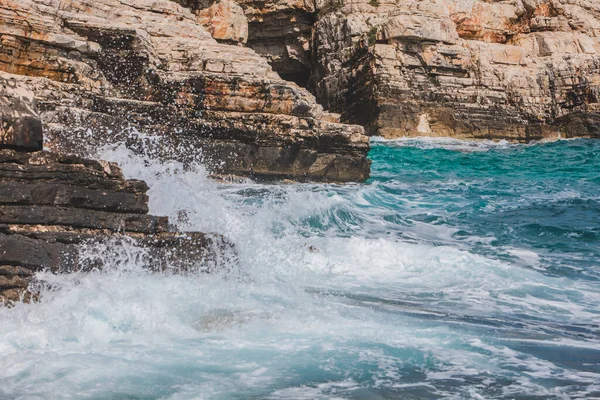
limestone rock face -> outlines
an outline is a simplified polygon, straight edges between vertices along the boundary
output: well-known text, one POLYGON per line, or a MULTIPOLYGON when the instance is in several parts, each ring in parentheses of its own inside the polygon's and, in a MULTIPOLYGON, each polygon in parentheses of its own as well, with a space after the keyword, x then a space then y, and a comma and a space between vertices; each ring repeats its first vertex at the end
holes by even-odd
MULTIPOLYGON (((335 181, 362 181, 369 176, 368 140, 360 126, 350 126, 334 122, 306 89, 283 80, 272 70, 267 61, 251 49, 216 42, 191 9, 169 0, 6 0, 0 3, 0 71, 23 76, 19 80, 34 93, 39 106, 49 148, 90 157, 88 150, 124 139, 133 147, 164 157, 186 161, 201 158, 217 173, 273 178, 284 178, 335 181), (150 136, 157 138, 152 143, 143 141, 150 136)), ((211 5, 186 4, 197 8, 208 9, 211 5)))
POLYGON ((34 107, 34 94, 15 80, 0 76, 0 148, 16 148, 24 150, 40 150, 42 147, 42 125, 38 114, 34 107))
POLYGON ((313 26, 317 19, 317 2, 305 0, 277 0, 273 1, 235 0, 243 9, 249 21, 249 35, 248 46, 267 59, 273 68, 283 77, 304 86, 308 83, 311 69, 311 38, 313 26))
POLYGON ((598 137, 600 74, 600 2, 587 0, 326 0, 303 5, 293 0, 272 0, 264 2, 238 0, 250 20, 249 45, 268 57, 276 71, 284 71, 281 65, 284 43, 310 37, 303 51, 311 57, 309 86, 326 110, 341 113, 342 122, 362 124, 369 134, 391 137, 422 135, 525 141, 550 137, 598 137), (263 38, 264 32, 275 26, 269 40, 263 38), (259 49, 263 39, 271 44, 259 49))
POLYGON ((342 114, 342 121, 363 124, 369 134, 390 137, 422 135, 524 141, 535 139, 565 137, 600 137, 600 36, 597 31, 600 20, 600 3, 582 0, 481 1, 477 0, 410 0, 393 2, 345 2, 339 11, 327 13, 315 24, 313 50, 317 63, 312 76, 318 98, 327 108, 342 114))
POLYGON ((222 0, 213 4, 207 8, 203 9, 197 11, 197 21, 208 29, 214 39, 233 42, 246 43, 248 36, 248 21, 241 7, 235 2, 226 0, 222 0))

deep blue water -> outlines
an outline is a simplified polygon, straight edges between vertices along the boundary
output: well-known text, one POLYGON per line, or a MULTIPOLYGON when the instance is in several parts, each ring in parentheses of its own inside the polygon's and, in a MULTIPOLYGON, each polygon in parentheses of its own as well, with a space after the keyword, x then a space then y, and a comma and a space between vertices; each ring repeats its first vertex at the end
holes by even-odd
POLYGON ((103 150, 100 156, 120 162, 129 177, 145 179, 150 183, 151 213, 168 215, 183 229, 224 232, 236 245, 240 261, 234 272, 188 276, 156 275, 144 271, 137 261, 138 248, 106 246, 89 247, 85 254, 113 261, 114 269, 66 276, 39 275, 59 288, 43 293, 41 303, 0 310, 0 399, 439 399, 568 399, 600 397, 600 141, 574 140, 527 145, 431 139, 372 142, 372 178, 368 183, 339 186, 310 184, 268 185, 252 183, 231 185, 211 181, 201 166, 190 171, 175 163, 159 164, 133 155, 122 147, 103 150))

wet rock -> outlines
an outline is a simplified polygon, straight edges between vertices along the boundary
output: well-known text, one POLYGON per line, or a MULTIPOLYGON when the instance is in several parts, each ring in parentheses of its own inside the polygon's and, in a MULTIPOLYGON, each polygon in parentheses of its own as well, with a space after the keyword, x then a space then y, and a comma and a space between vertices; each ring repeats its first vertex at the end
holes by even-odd
MULTIPOLYGON (((104 267, 106 256, 101 250, 94 258, 81 252, 92 245, 109 243, 105 248, 114 249, 126 242, 139 249, 144 256, 143 266, 154 271, 190 272, 207 271, 219 267, 232 268, 235 262, 235 251, 232 245, 219 235, 194 232, 182 233, 174 231, 167 218, 148 215, 148 187, 143 181, 126 180, 118 166, 112 163, 91 160, 76 156, 41 151, 28 153, 29 148, 21 146, 19 150, 0 148, 0 304, 35 298, 35 289, 32 285, 35 273, 44 270, 60 273, 104 267)), ((31 143, 31 137, 41 136, 41 131, 22 131, 24 143, 31 143)), ((10 125, 21 118, 20 114, 5 113, 5 117, 10 125)), ((10 104, 16 103, 5 91, 4 95, 10 104)), ((29 115, 37 115, 32 103, 29 115)), ((20 96, 17 90, 9 95, 20 96)), ((11 143, 2 146, 18 147, 11 143)))
POLYGON ((42 147, 42 123, 40 118, 34 108, 34 94, 23 85, 19 84, 15 79, 8 78, 4 76, 0 76, 0 148, 14 148, 26 150, 40 150, 42 147))
POLYGON ((27 78, 0 73, 0 111, 4 125, 11 128, 4 131, 0 145, 0 304, 36 299, 35 274, 41 270, 62 273, 114 266, 118 259, 110 259, 110 253, 131 245, 140 253, 136 263, 150 270, 160 272, 193 273, 232 268, 237 264, 234 246, 220 235, 195 232, 182 233, 169 223, 168 218, 148 215, 148 187, 144 181, 125 179, 119 167, 113 163, 91 160, 76 155, 33 150, 41 148, 43 137, 42 124, 31 93, 23 88, 29 82, 27 78), (94 246, 100 246, 96 252, 94 246))
POLYGON ((82 259, 81 250, 96 243, 110 243, 116 248, 123 240, 143 250, 145 267, 154 271, 189 272, 207 271, 219 267, 231 268, 235 260, 235 251, 232 245, 219 235, 213 234, 172 232, 167 218, 147 215, 148 207, 147 185, 143 182, 125 180, 119 168, 112 163, 102 163, 77 157, 45 152, 21 152, 5 149, 0 154, 0 301, 16 301, 22 298, 30 299, 31 293, 27 294, 34 273, 43 270, 62 273, 103 267, 104 257, 82 259))

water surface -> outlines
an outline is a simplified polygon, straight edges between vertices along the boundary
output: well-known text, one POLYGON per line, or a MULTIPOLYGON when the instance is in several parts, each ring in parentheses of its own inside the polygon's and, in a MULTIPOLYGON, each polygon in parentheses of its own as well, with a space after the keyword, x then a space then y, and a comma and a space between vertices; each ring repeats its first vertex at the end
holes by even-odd
POLYGON ((43 293, 41 303, 0 310, 0 399, 466 399, 563 399, 600 397, 600 141, 574 140, 527 145, 434 139, 392 141, 374 140, 371 153, 373 175, 367 184, 337 185, 293 184, 288 185, 226 184, 211 181, 201 165, 188 170, 176 163, 161 164, 133 155, 121 146, 101 151, 102 157, 120 162, 127 176, 146 180, 150 185, 151 213, 169 216, 182 229, 221 232, 237 245, 240 263, 234 272, 185 276, 156 275, 145 272, 136 260, 140 250, 129 246, 95 245, 84 250, 89 256, 106 258, 112 267, 105 271, 57 277, 40 273, 39 278, 55 285, 43 293))

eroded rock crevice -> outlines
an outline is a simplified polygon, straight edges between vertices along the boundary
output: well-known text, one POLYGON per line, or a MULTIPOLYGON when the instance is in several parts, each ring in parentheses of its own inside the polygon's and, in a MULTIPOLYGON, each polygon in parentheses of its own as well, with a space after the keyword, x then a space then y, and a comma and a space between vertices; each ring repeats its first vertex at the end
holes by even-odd
MULTIPOLYGON (((296 1, 292 2, 282 1, 224 0, 189 1, 185 0, 177 0, 177 3, 189 8, 197 15, 206 15, 211 13, 210 9, 221 8, 239 8, 245 21, 241 24, 246 26, 246 39, 238 42, 244 43, 266 59, 275 72, 284 80, 293 82, 302 87, 310 89, 310 79, 312 71, 312 55, 311 40, 314 26, 318 19, 319 6, 313 1, 296 1)), ((240 25, 240 18, 220 13, 225 17, 218 21, 208 22, 206 25, 211 33, 222 23, 231 27, 240 25)), ((219 35, 212 34, 215 39, 220 40, 219 35)))

